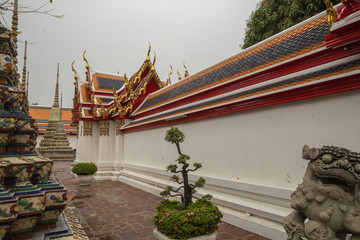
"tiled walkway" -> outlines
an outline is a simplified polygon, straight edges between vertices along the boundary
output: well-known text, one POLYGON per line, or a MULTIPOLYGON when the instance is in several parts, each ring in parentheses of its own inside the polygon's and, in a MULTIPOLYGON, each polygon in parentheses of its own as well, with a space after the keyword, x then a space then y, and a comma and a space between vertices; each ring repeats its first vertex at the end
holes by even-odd
MULTIPOLYGON (((138 189, 121 182, 108 180, 98 181, 93 180, 91 186, 79 186, 77 179, 70 173, 70 162, 55 162, 53 169, 53 173, 62 183, 68 189, 69 195, 74 195, 73 199, 68 204, 73 207, 73 211, 87 234, 90 240, 154 240, 152 233, 154 227, 150 221, 150 216, 153 215, 155 207, 162 199, 162 198, 138 189)), ((225 223, 220 223, 217 240, 265 240, 267 239, 225 223)))

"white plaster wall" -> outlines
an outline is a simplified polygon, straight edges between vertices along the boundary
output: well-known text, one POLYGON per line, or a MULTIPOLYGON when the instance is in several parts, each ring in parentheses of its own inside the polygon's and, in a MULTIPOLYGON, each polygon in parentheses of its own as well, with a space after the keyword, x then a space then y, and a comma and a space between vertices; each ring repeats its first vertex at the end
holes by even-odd
MULTIPOLYGON (((191 156, 192 160, 203 163, 203 168, 195 173, 200 175, 233 181, 293 190, 302 180, 307 162, 301 158, 302 145, 307 144, 311 147, 320 147, 324 145, 335 145, 344 147, 354 151, 360 151, 360 110, 360 90, 349 92, 256 109, 177 125, 186 135, 185 143, 181 144, 182 152, 191 156)), ((161 169, 165 169, 167 165, 172 164, 177 157, 176 147, 164 141, 165 132, 170 127, 163 127, 124 135, 124 162, 130 164, 161 169)))

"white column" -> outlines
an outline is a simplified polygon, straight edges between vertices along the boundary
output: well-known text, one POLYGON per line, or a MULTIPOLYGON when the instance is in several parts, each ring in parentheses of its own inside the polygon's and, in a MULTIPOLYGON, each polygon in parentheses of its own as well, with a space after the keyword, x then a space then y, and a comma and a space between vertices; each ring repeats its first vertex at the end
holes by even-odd
POLYGON ((98 159, 99 137, 99 123, 94 121, 93 123, 92 130, 92 135, 90 141, 90 143, 85 146, 86 149, 89 154, 90 152, 90 156, 87 158, 89 159, 88 162, 92 162, 96 164, 98 163, 98 159))
POLYGON ((83 121, 80 121, 79 124, 78 133, 78 137, 76 145, 76 156, 75 163, 81 162, 85 162, 85 148, 84 150, 85 144, 85 137, 83 134, 83 130, 84 126, 83 121))
POLYGON ((115 145, 114 159, 113 168, 114 170, 112 174, 112 180, 117 180, 120 174, 120 170, 122 169, 122 164, 124 161, 124 135, 122 134, 116 134, 115 137, 114 145, 115 145))
POLYGON ((114 147, 115 129, 115 125, 114 121, 109 121, 109 135, 104 135, 100 134, 98 138, 98 162, 97 167, 98 165, 98 171, 95 177, 97 179, 111 179, 112 169, 113 171, 114 153, 114 147))

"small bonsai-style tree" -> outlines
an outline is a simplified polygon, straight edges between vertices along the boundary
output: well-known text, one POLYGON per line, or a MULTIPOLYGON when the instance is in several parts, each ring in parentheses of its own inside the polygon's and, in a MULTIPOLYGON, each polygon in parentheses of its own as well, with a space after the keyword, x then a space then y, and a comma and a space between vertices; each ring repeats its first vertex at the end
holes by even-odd
MULTIPOLYGON (((201 163, 195 162, 193 165, 194 169, 190 169, 188 161, 191 157, 182 153, 180 147, 180 143, 184 141, 185 137, 184 133, 177 128, 172 127, 166 132, 165 141, 166 141, 176 145, 179 156, 177 160, 176 160, 180 166, 180 168, 178 171, 179 165, 175 164, 168 165, 166 170, 176 174, 174 174, 171 178, 172 181, 176 182, 181 185, 178 189, 173 189, 173 187, 169 186, 163 191, 160 194, 161 196, 166 197, 175 197, 180 196, 184 208, 187 208, 190 203, 192 203, 193 194, 196 192, 195 188, 202 188, 207 180, 201 177, 193 184, 189 183, 188 172, 192 172, 197 170, 202 167, 201 163), (180 172, 182 176, 182 180, 181 181, 178 175, 180 172), (183 193, 179 192, 183 189, 183 193)), ((203 197, 203 199, 211 200, 211 195, 207 195, 203 197)))

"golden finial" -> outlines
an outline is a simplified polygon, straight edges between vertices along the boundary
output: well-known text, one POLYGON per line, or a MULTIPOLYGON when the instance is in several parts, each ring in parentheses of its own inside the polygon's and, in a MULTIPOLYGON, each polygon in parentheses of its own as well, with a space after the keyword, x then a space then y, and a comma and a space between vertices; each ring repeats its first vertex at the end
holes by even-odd
POLYGON ((179 68, 177 68, 178 80, 181 80, 182 78, 181 74, 179 72, 179 68))
POLYGON ((185 62, 183 62, 183 65, 185 69, 184 78, 188 77, 189 75, 189 73, 185 65, 185 62))
POLYGON ((151 69, 152 70, 156 69, 155 68, 156 57, 156 53, 154 50, 154 57, 151 69))
POLYGON ((24 63, 22 76, 21 91, 25 91, 26 79, 26 62, 27 56, 26 58, 27 50, 27 41, 25 41, 24 59, 24 63))
POLYGON ((129 87, 130 82, 129 81, 126 75, 126 72, 124 75, 125 82, 125 86, 128 87, 129 87))
POLYGON ((74 78, 76 81, 78 77, 78 75, 74 67, 75 60, 74 62, 73 60, 71 67, 72 67, 72 71, 75 73, 74 78))
POLYGON ((83 58, 86 63, 86 68, 88 69, 89 68, 89 64, 85 56, 86 50, 84 50, 83 54, 83 58))
POLYGON ((102 101, 99 102, 100 108, 100 114, 103 118, 106 114, 106 110, 102 103, 102 101))
POLYGON ((333 23, 335 23, 337 20, 337 12, 333 7, 333 5, 331 1, 329 0, 325 0, 325 2, 327 9, 328 24, 328 28, 330 32, 330 29, 333 23))
POLYGON ((150 61, 150 55, 149 57, 151 50, 151 44, 149 40, 149 46, 147 54, 146 60, 150 61))
POLYGON ((170 73, 168 75, 168 79, 170 79, 170 74, 171 76, 173 71, 172 70, 173 70, 171 64, 170 66, 171 70, 170 73))

